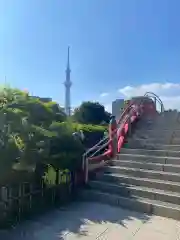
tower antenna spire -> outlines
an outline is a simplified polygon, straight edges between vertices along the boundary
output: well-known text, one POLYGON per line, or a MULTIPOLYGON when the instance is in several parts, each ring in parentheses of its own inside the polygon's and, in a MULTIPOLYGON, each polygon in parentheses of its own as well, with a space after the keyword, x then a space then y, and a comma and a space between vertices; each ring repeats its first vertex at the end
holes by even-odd
POLYGON ((65 114, 66 112, 67 116, 70 116, 71 112, 70 94, 70 89, 72 84, 70 78, 70 71, 71 73, 70 66, 70 55, 69 51, 70 47, 68 45, 68 51, 67 62, 66 75, 66 79, 64 83, 65 89, 65 114))
POLYGON ((69 53, 70 47, 68 45, 68 51, 67 64, 67 69, 70 69, 70 63, 69 56, 70 58, 69 53))

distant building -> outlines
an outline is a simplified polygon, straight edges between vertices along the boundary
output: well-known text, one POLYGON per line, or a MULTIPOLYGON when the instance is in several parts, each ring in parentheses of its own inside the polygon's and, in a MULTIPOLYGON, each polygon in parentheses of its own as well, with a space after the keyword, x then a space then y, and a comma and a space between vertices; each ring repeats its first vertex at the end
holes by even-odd
POLYGON ((124 99, 116 99, 116 100, 112 102, 112 116, 113 114, 116 118, 116 119, 120 117, 121 113, 123 112, 124 106, 124 99))
POLYGON ((40 101, 45 102, 51 102, 53 100, 50 98, 42 97, 34 96, 30 96, 33 98, 39 99, 40 101))

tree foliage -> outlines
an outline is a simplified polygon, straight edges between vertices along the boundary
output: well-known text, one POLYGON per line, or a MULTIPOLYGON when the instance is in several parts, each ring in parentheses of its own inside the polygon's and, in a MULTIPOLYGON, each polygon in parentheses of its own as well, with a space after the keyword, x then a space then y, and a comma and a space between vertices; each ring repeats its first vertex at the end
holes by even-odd
POLYGON ((87 101, 88 102, 83 102, 79 107, 75 109, 73 116, 73 119, 78 122, 80 123, 87 124, 102 124, 103 122, 108 123, 110 118, 110 114, 107 112, 105 110, 104 106, 97 102, 93 102, 87 101))
POLYGON ((96 126, 92 124, 97 124, 108 121, 109 115, 105 110, 103 106, 98 103, 84 102, 75 112, 73 118, 80 122, 80 123, 74 122, 67 118, 64 112, 57 103, 50 101, 45 101, 38 97, 32 97, 26 92, 6 86, 0 89, 0 153, 1 157, 0 162, 0 184, 3 177, 7 180, 7 175, 12 176, 12 171, 16 170, 25 170, 30 169, 34 171, 36 176, 42 176, 44 172, 44 168, 51 166, 56 170, 59 169, 63 170, 65 169, 74 170, 80 168, 82 165, 82 155, 87 147, 91 147, 103 137, 106 126, 96 126), (78 131, 83 130, 85 137, 84 145, 79 141, 73 137, 73 132, 78 131), (91 123, 91 124, 80 124, 81 123, 91 123))
POLYGON ((82 130, 85 136, 84 143, 85 148, 90 148, 96 144, 98 142, 104 137, 104 132, 107 131, 107 126, 96 125, 88 124, 73 123, 72 125, 72 129, 73 127, 74 131, 77 131, 82 130))
POLYGON ((0 172, 4 173, 10 171, 14 166, 19 167, 32 166, 36 167, 39 163, 51 164, 57 167, 63 168, 68 166, 62 161, 75 161, 74 159, 78 155, 74 153, 82 154, 82 146, 77 146, 77 145, 72 136, 72 130, 64 126, 62 122, 66 121, 66 116, 61 108, 55 102, 43 102, 40 98, 32 97, 26 92, 21 91, 17 89, 13 89, 9 87, 3 87, 0 91, 0 152, 1 156, 0 165, 0 172), (58 151, 53 155, 51 149, 55 141, 58 147, 58 151))

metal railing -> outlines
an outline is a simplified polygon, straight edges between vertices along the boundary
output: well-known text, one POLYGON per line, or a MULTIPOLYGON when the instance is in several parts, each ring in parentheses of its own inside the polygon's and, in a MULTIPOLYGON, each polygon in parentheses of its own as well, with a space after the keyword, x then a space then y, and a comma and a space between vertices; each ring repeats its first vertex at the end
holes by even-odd
POLYGON ((162 100, 159 98, 159 96, 152 92, 146 92, 144 96, 152 99, 153 97, 153 101, 155 98, 155 101, 158 101, 160 105, 161 112, 164 112, 165 110, 162 100))
MULTIPOLYGON (((101 140, 101 141, 91 148, 85 153, 83 155, 83 169, 85 173, 85 183, 89 182, 88 181, 89 167, 89 160, 93 157, 99 152, 106 147, 108 147, 111 141, 112 140, 108 138, 110 137, 107 137, 101 140)), ((124 110, 119 119, 117 123, 119 126, 120 124, 119 128, 115 129, 113 133, 113 135, 117 134, 117 130, 119 132, 121 132, 124 126, 124 125, 127 121, 132 115, 131 115, 135 110, 136 106, 132 103, 124 110)))

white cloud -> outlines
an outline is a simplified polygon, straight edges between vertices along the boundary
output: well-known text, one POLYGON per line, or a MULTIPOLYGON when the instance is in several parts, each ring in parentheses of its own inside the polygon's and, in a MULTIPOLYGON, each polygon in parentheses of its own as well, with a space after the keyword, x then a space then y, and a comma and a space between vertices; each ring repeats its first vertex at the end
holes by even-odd
POLYGON ((180 90, 180 84, 170 83, 163 83, 165 84, 157 83, 152 83, 150 84, 145 84, 137 86, 127 86, 123 88, 119 89, 119 92, 123 94, 124 96, 128 97, 144 95, 147 92, 152 92, 158 95, 165 96, 173 96, 179 94, 180 97, 180 92, 178 91, 177 93, 177 90, 180 90))
POLYGON ((174 97, 160 97, 165 107, 165 109, 176 109, 180 110, 180 96, 176 96, 174 97))
POLYGON ((160 97, 163 102, 166 109, 170 108, 175 109, 173 108, 180 109, 180 84, 167 82, 165 83, 155 83, 145 84, 137 86, 127 86, 118 90, 118 92, 122 94, 125 98, 129 98, 135 96, 142 96, 147 92, 152 92, 156 94, 160 97))
POLYGON ((105 104, 104 106, 106 111, 111 112, 112 112, 112 104, 105 104))
POLYGON ((103 93, 102 94, 101 92, 100 97, 105 97, 109 95, 109 93, 105 92, 103 93))

